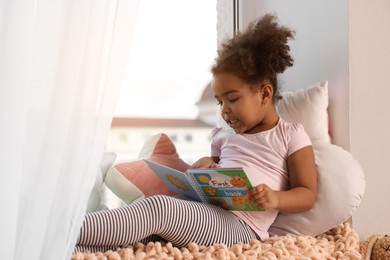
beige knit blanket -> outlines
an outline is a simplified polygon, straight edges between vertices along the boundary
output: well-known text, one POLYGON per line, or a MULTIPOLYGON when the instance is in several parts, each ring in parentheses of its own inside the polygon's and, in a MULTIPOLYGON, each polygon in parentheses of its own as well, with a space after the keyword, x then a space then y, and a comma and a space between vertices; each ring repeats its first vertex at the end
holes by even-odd
POLYGON ((207 247, 198 245, 193 243, 186 247, 181 249, 173 247, 171 243, 163 244, 159 242, 146 244, 148 245, 138 244, 134 247, 120 248, 116 251, 112 251, 93 253, 77 253, 71 259, 116 259, 120 260, 125 259, 207 259, 299 259, 361 259, 360 248, 360 242, 357 233, 347 224, 342 224, 331 230, 317 237, 305 236, 274 236, 263 242, 255 239, 248 244, 236 244, 229 248, 222 244, 207 247))

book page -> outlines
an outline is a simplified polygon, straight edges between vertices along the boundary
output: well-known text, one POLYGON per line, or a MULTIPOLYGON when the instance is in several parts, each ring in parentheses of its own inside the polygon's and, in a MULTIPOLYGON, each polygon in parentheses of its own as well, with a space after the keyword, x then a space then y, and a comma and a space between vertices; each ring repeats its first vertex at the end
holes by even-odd
POLYGON ((257 207, 254 202, 250 201, 249 197, 248 190, 252 188, 250 181, 245 172, 242 168, 212 168, 208 169, 191 169, 186 172, 191 175, 207 198, 210 203, 228 210, 251 211, 257 211, 264 210, 257 207))

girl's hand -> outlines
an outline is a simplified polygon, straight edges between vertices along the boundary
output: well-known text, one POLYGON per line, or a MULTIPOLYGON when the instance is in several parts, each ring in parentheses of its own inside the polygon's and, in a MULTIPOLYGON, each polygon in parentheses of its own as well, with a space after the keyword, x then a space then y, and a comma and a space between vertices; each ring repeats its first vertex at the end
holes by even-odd
POLYGON ((210 157, 202 157, 192 165, 192 168, 196 169, 197 168, 217 168, 218 166, 218 164, 210 157))
POLYGON ((250 191, 250 197, 253 202, 259 207, 267 210, 273 209, 277 209, 279 206, 279 198, 276 191, 272 190, 270 187, 265 184, 261 184, 257 186, 256 186, 251 190, 250 191))

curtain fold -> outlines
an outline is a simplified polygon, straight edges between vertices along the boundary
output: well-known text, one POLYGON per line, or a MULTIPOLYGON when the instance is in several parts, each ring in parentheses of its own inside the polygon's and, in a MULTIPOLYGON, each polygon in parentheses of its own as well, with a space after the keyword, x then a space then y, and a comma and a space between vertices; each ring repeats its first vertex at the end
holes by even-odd
POLYGON ((84 215, 89 194, 94 183, 110 126, 121 84, 130 47, 139 1, 109 0, 3 0, 0 4, 0 156, 4 167, 1 174, 4 185, 0 194, 0 203, 3 207, 0 224, 0 243, 4 259, 69 259, 84 215))

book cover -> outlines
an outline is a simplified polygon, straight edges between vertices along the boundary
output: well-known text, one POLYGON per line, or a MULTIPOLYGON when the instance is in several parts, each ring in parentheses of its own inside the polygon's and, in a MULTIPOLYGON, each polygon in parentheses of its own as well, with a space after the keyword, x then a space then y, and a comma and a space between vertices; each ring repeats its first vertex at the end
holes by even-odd
POLYGON ((245 172, 242 168, 218 168, 196 169, 189 169, 184 173, 148 160, 144 160, 151 168, 172 191, 194 200, 212 204, 223 208, 227 210, 252 211, 260 211, 264 209, 258 208, 256 204, 250 201, 248 192, 252 187, 250 181, 245 172))
POLYGON ((160 179, 168 186, 170 190, 185 197, 189 198, 196 201, 201 201, 206 202, 198 194, 188 179, 185 173, 174 169, 146 159, 143 159, 147 164, 160 179))

